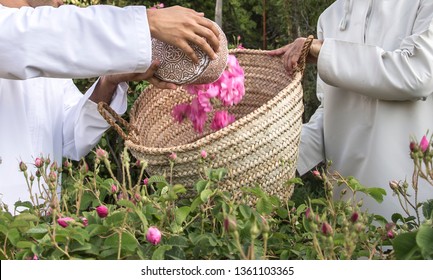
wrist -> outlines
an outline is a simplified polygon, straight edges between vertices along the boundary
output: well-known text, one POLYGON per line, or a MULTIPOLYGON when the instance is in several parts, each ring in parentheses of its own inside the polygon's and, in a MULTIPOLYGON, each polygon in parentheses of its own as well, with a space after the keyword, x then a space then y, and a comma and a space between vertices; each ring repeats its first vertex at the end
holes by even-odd
POLYGON ((318 57, 320 53, 321 48, 323 44, 323 40, 314 39, 312 44, 310 48, 310 55, 314 57, 314 58, 318 58, 318 57))
POLYGON ((101 76, 100 79, 100 83, 106 86, 115 88, 120 82, 112 75, 109 75, 105 76, 101 76))
POLYGON ((154 34, 156 34, 156 28, 154 22, 154 21, 156 14, 156 9, 146 9, 147 15, 147 19, 150 33, 152 38, 154 37, 154 34))

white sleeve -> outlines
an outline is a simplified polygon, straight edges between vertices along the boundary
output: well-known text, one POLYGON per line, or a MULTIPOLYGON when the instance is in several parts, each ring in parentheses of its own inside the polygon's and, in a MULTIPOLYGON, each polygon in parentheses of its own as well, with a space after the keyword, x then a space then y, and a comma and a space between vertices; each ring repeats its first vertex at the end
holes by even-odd
MULTIPOLYGON (((307 123, 303 124, 301 132, 298 161, 297 162, 297 171, 301 176, 313 168, 320 163, 325 160, 324 149, 323 122, 323 88, 321 79, 317 75, 316 96, 321 103, 320 105, 307 123)), ((323 35, 321 23, 321 17, 319 17, 317 28, 317 33, 318 39, 323 39, 323 35)))
POLYGON ((390 51, 386 51, 380 47, 342 41, 334 39, 326 39, 321 49, 318 61, 318 72, 323 81, 332 86, 355 92, 378 99, 389 100, 413 100, 425 98, 433 92, 433 81, 432 77, 433 71, 433 1, 424 1, 418 12, 411 35, 403 39, 398 49, 390 51))
POLYGON ((123 8, 112 6, 99 5, 82 8, 71 5, 64 5, 57 8, 46 6, 34 8, 29 7, 15 8, 7 8, 0 5, 0 78, 15 79, 26 79, 36 77, 74 78, 88 78, 117 73, 145 72, 151 64, 151 43, 150 32, 147 20, 146 8, 142 6, 134 6, 123 8))
MULTIPOLYGON (((310 170, 320 163, 325 160, 324 149, 323 122, 323 102, 317 109, 311 117, 308 123, 303 124, 301 132, 301 136, 299 150, 299 154, 297 164, 297 170, 301 176, 310 170)), ((318 79, 319 81, 317 85, 317 96, 320 101, 322 101, 323 95, 320 84, 323 83, 318 79)))
MULTIPOLYGON (((73 160, 79 160, 93 149, 99 141, 103 134, 110 126, 98 111, 97 104, 89 99, 98 81, 96 81, 90 89, 86 92, 84 96, 80 93, 80 98, 78 101, 76 93, 79 92, 72 82, 65 89, 64 119, 63 124, 63 155, 73 160)), ((121 115, 125 113, 127 108, 127 95, 128 85, 125 83, 120 83, 117 88, 110 105, 117 114, 121 115)))

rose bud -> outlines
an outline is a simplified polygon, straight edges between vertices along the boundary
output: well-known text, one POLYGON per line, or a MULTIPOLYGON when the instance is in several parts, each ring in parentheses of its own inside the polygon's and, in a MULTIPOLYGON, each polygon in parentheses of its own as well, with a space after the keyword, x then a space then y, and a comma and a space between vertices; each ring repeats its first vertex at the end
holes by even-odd
POLYGON ((36 158, 35 160, 35 164, 34 162, 36 168, 40 168, 43 167, 44 162, 43 159, 40 158, 36 158))
POLYGON ((202 150, 200 154, 203 159, 207 158, 207 152, 204 150, 202 150))
POLYGON ((111 187, 111 192, 113 193, 117 193, 117 186, 113 184, 111 187))
POLYGON ((420 144, 420 148, 422 152, 424 152, 428 149, 429 145, 429 141, 428 141, 426 136, 424 135, 421 140, 420 144))
POLYGON ((332 225, 330 225, 326 222, 325 221, 322 225, 321 229, 322 233, 326 236, 329 236, 333 234, 333 230, 331 226, 332 225))
POLYGON ((84 217, 82 217, 80 218, 82 223, 84 227, 88 226, 88 219, 84 217))
POLYGON ((98 159, 104 160, 104 159, 108 158, 108 152, 103 149, 99 147, 100 148, 97 148, 95 152, 98 159))
POLYGON ((65 217, 57 219, 57 223, 64 228, 65 228, 70 224, 68 223, 74 221, 74 219, 70 217, 65 217))
POLYGON ((22 172, 23 170, 23 172, 27 170, 27 165, 23 162, 22 161, 19 163, 19 167, 22 172))
POLYGON ((173 152, 173 154, 172 152, 169 156, 170 159, 174 161, 175 160, 177 159, 177 154, 173 152))
POLYGON ((154 227, 150 227, 147 232, 146 237, 147 241, 154 245, 156 245, 160 243, 161 239, 161 233, 158 228, 154 227))
POLYGON ((351 217, 352 224, 353 223, 354 223, 358 220, 359 216, 360 215, 356 212, 354 212, 351 217))
POLYGON ((237 229, 237 225, 236 218, 232 216, 229 216, 224 219, 224 227, 227 232, 232 232, 236 230, 237 229))
POLYGON ((105 205, 101 205, 97 207, 96 208, 97 213, 100 218, 105 218, 108 214, 108 209, 105 205))

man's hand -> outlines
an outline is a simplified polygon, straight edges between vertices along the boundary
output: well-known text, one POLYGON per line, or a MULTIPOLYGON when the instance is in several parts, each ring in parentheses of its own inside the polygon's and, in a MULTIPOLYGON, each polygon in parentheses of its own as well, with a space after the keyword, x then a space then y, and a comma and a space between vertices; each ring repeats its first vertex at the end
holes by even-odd
POLYGON ((152 84, 156 87, 163 89, 176 89, 177 85, 168 82, 162 81, 154 76, 154 72, 155 73, 159 66, 160 61, 154 61, 145 73, 137 73, 117 74, 104 76, 100 78, 96 87, 90 98, 93 102, 98 103, 102 101, 110 104, 113 95, 118 84, 122 82, 126 82, 135 81, 137 82, 145 80, 152 84))
POLYGON ((148 9, 147 12, 149 26, 152 37, 171 45, 178 47, 186 53, 194 62, 198 63, 198 57, 190 45, 190 43, 194 44, 201 48, 210 58, 214 59, 219 48, 219 32, 215 25, 209 20, 205 18, 203 13, 199 13, 191 9, 178 6, 160 9, 148 9))
MULTIPOLYGON (((278 49, 274 50, 268 52, 269 55, 274 55, 278 56, 282 55, 283 64, 287 72, 292 75, 298 64, 299 59, 302 53, 302 49, 306 40, 307 39, 302 37, 295 40, 295 41, 285 46, 278 49)), ((310 49, 310 51, 306 61, 310 62, 317 63, 318 56, 322 45, 324 41, 320 40, 314 39, 310 49)))

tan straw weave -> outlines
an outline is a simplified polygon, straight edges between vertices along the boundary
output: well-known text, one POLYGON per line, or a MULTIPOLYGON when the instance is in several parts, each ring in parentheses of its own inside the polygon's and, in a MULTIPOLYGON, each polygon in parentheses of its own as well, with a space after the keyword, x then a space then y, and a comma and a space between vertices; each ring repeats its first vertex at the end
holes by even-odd
MULTIPOLYGON (((286 202, 292 195, 293 187, 285 183, 295 175, 303 111, 303 95, 302 80, 306 60, 312 40, 310 35, 305 44, 296 73, 291 77, 287 75, 280 58, 267 55, 264 50, 234 49, 229 52, 236 56, 245 73, 245 96, 239 104, 228 108, 229 113, 236 115, 236 122, 216 132, 210 131, 208 123, 202 135, 197 134, 188 120, 180 124, 174 121, 171 112, 174 105, 190 101, 193 97, 182 88, 175 90, 161 90, 151 86, 145 89, 135 102, 130 113, 130 122, 122 122, 130 134, 125 134, 110 116, 104 116, 125 140, 125 144, 136 158, 146 160, 149 166, 147 170, 150 175, 169 174, 169 155, 173 152, 177 154, 173 170, 173 183, 180 183, 191 188, 199 180, 201 171, 200 152, 204 149, 210 157, 215 157, 211 162, 213 168, 228 168, 228 176, 221 184, 221 188, 231 193, 237 201, 242 195, 241 188, 260 186, 267 194, 274 195, 286 202)), ((101 114, 106 115, 109 107, 99 104, 101 114)))

